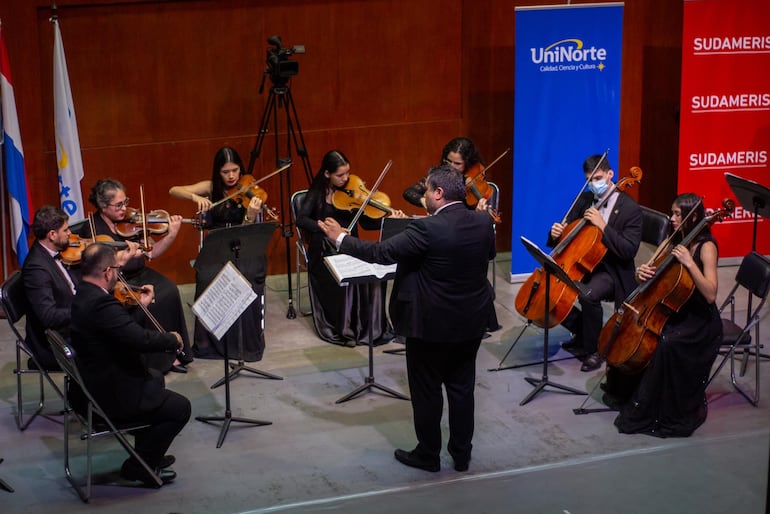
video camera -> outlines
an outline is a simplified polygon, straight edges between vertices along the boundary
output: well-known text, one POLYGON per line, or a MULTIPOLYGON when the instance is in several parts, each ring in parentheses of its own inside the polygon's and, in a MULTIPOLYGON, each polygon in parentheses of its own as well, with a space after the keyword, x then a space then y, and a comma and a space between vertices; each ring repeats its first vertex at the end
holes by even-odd
POLYGON ((305 54, 305 49, 304 45, 296 45, 289 48, 282 47, 282 41, 280 36, 275 35, 267 39, 267 43, 273 47, 267 49, 266 55, 267 68, 264 73, 270 76, 273 83, 277 85, 284 85, 290 77, 297 75, 299 71, 299 63, 295 61, 290 61, 290 56, 296 53, 301 54, 305 54))

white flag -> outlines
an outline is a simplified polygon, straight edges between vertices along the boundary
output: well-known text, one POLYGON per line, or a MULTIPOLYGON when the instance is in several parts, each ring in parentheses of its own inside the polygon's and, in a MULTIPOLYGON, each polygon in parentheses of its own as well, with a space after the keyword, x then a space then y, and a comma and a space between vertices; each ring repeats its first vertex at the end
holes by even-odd
POLYGON ((71 223, 85 218, 80 182, 84 174, 75 112, 72 97, 63 45, 58 20, 54 19, 54 51, 53 60, 54 112, 55 137, 60 195, 62 209, 69 215, 71 223))

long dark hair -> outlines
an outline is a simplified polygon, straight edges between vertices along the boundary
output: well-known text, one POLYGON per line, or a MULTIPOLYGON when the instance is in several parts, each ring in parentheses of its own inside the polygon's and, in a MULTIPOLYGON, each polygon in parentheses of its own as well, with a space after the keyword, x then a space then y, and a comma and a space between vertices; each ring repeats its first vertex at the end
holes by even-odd
MULTIPOLYGON (((685 237, 704 219, 706 214, 704 206, 699 196, 694 193, 684 193, 676 197, 673 202, 681 211, 682 226, 680 231, 681 235, 680 239, 685 237)), ((705 226, 690 244, 713 239, 711 233, 709 226, 705 226)))
POLYGON ((228 146, 224 146, 218 150, 214 157, 213 164, 211 182, 212 180, 212 200, 216 201, 224 197, 224 184, 220 172, 223 166, 229 163, 237 164, 240 168, 239 177, 243 176, 245 172, 244 166, 240 156, 236 150, 228 146))
POLYGON ((316 174, 309 188, 306 202, 310 202, 315 212, 319 212, 323 207, 323 202, 325 201, 326 191, 330 182, 330 178, 326 176, 326 172, 333 174, 339 167, 350 164, 348 159, 340 150, 330 150, 323 157, 320 169, 316 174))

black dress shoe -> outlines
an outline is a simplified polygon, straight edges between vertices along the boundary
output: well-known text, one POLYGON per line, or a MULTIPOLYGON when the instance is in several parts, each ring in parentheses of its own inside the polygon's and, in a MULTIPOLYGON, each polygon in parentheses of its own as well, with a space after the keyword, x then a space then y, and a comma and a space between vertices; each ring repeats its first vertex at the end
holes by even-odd
POLYGON ((171 466, 175 463, 175 457, 176 456, 168 454, 170 455, 165 455, 160 461, 158 465, 158 468, 163 469, 167 468, 171 466))
POLYGON ((561 347, 565 350, 571 352, 582 352, 583 348, 582 343, 573 337, 568 340, 561 343, 561 347))
POLYGON ((593 371, 601 367, 603 363, 603 358, 597 353, 592 353, 584 360, 580 370, 583 372, 588 372, 593 371))
MULTIPOLYGON (((156 488, 160 487, 141 465, 131 459, 127 459, 123 464, 119 475, 125 480, 142 482, 144 486, 151 488, 156 488)), ((164 469, 156 469, 155 474, 161 479, 162 485, 172 482, 176 477, 175 471, 164 469)))
POLYGON ((178 373, 183 373, 181 374, 187 373, 187 369, 182 365, 180 365, 172 364, 172 365, 169 370, 170 371, 178 373))
POLYGON ((437 458, 432 459, 428 457, 420 456, 414 451, 409 452, 401 449, 396 449, 394 453, 395 458, 404 465, 432 472, 438 472, 440 469, 440 460, 437 458))

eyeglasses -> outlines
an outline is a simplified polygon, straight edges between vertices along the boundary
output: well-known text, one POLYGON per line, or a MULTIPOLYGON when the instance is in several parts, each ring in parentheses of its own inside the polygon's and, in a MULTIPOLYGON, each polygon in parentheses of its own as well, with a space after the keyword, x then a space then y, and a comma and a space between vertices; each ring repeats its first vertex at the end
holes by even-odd
POLYGON ((120 266, 115 265, 113 266, 108 266, 102 271, 106 272, 111 269, 118 269, 118 270, 122 267, 120 266))
POLYGON ((108 204, 108 206, 118 209, 121 209, 128 206, 130 200, 127 196, 123 201, 112 204, 108 204))
POLYGON ((443 164, 451 166, 460 167, 464 165, 464 161, 451 161, 450 159, 446 158, 443 160, 443 164))

